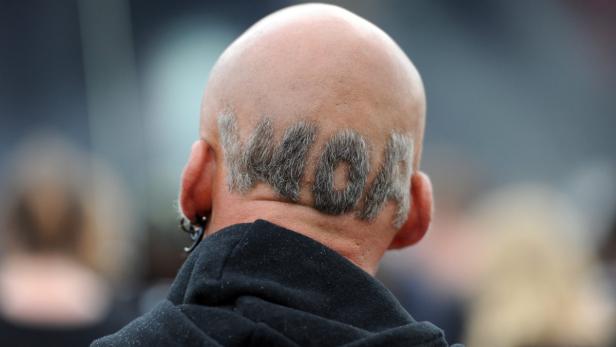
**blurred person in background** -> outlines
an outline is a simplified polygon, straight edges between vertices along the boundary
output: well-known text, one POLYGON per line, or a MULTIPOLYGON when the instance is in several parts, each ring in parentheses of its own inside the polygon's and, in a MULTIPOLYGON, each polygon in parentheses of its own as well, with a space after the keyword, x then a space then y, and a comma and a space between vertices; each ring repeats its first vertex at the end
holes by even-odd
POLYGON ((443 331, 428 322, 415 321, 384 286, 373 277, 385 251, 413 245, 425 235, 431 221, 432 195, 430 180, 419 169, 425 118, 425 97, 420 76, 408 58, 389 36, 368 21, 336 6, 312 4, 288 8, 272 14, 250 28, 225 50, 212 70, 202 103, 200 140, 194 143, 182 178, 179 201, 181 212, 191 224, 185 227, 195 241, 187 250, 194 251, 180 270, 166 300, 113 335, 94 341, 93 346, 220 346, 289 346, 308 345, 331 346, 448 346, 443 331))
MULTIPOLYGON (((114 258, 123 258, 118 250, 111 252, 104 249, 105 241, 113 241, 114 231, 106 229, 117 227, 116 223, 99 219, 109 217, 93 194, 96 185, 94 181, 105 174, 105 170, 58 136, 38 133, 26 139, 14 154, 15 162, 3 184, 2 207, 0 274, 0 346, 73 346, 86 345, 96 337, 116 330, 135 316, 129 307, 116 301, 108 280, 116 276, 114 258), (97 169, 97 175, 92 174, 91 169, 97 169)), ((117 190, 111 180, 107 180, 106 189, 109 194, 117 190)), ((115 202, 118 209, 125 204, 120 193, 115 202)), ((118 212, 113 214, 117 221, 122 219, 124 213, 118 212)))
POLYGON ((614 302, 603 285, 596 261, 580 239, 588 232, 581 218, 563 196, 542 185, 518 185, 504 188, 486 197, 478 206, 475 212, 476 224, 486 239, 483 257, 486 267, 477 285, 478 289, 470 305, 466 341, 470 346, 483 347, 499 346, 504 347, 560 347, 570 346, 601 347, 614 345, 614 302))
POLYGON ((616 212, 612 217, 612 221, 599 247, 598 254, 600 260, 606 273, 606 277, 609 282, 608 284, 610 288, 613 297, 616 297, 616 212))

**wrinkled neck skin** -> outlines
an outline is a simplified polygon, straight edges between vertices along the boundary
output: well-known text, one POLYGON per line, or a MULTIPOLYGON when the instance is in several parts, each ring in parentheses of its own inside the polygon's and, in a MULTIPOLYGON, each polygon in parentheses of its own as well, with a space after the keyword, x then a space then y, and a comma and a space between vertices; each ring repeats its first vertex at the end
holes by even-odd
POLYGON ((370 222, 360 220, 351 213, 337 216, 326 215, 308 206, 276 200, 266 193, 268 189, 264 187, 257 187, 246 195, 232 194, 221 194, 214 203, 212 213, 206 229, 206 237, 228 226, 241 223, 251 223, 258 219, 263 219, 316 240, 335 251, 368 273, 375 276, 379 262, 394 236, 386 237, 378 234, 389 230, 379 230, 378 226, 388 216, 393 215, 395 206, 388 204, 378 218, 370 222), (218 206, 225 206, 225 208, 215 208, 218 206))

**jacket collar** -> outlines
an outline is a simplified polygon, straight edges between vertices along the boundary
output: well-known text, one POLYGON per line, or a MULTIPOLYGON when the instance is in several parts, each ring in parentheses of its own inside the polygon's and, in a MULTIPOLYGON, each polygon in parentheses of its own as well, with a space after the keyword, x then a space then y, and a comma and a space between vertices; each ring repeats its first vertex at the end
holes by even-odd
POLYGON ((185 262, 172 287, 169 299, 175 303, 221 306, 233 305, 234 301, 243 296, 255 296, 270 302, 355 326, 370 331, 379 331, 396 327, 414 322, 410 315, 404 310, 390 292, 376 279, 331 249, 303 235, 263 220, 258 220, 252 223, 234 225, 221 230, 203 240, 185 262))

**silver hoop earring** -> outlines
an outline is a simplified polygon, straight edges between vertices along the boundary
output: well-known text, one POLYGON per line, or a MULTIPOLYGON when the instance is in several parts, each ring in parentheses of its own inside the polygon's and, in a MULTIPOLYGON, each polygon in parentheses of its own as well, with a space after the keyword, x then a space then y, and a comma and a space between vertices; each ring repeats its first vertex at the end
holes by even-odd
POLYGON ((197 218, 199 224, 192 224, 189 219, 183 218, 180 221, 180 230, 189 234, 191 239, 194 242, 189 246, 184 248, 184 252, 188 253, 192 252, 200 242, 202 239, 204 234, 204 230, 207 223, 207 217, 202 216, 197 218))

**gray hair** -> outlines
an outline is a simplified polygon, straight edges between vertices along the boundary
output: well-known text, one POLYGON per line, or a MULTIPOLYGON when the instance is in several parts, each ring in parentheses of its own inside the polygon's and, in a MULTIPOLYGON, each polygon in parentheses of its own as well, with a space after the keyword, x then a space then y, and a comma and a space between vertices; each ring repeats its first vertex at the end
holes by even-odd
MULTIPOLYGON (((404 224, 410 207, 410 177, 412 173, 413 145, 409 136, 392 132, 384 153, 384 159, 374 180, 366 191, 365 187, 370 170, 368 144, 362 135, 351 129, 343 129, 334 134, 325 144, 315 169, 315 179, 311 190, 314 197, 314 208, 324 213, 338 215, 355 210, 358 217, 364 220, 373 220, 382 209, 385 202, 390 200, 398 204, 393 224, 397 228, 404 224), (341 163, 347 163, 347 182, 344 189, 337 189, 334 185, 334 172, 341 163), (364 202, 359 210, 357 206, 360 201, 364 202)), ((280 197, 296 203, 300 198, 301 185, 304 175, 307 156, 316 139, 318 128, 313 122, 300 121, 286 129, 280 141, 276 144, 271 118, 265 117, 258 122, 245 144, 241 141, 235 117, 232 112, 223 112, 218 118, 218 124, 226 165, 228 169, 227 184, 229 190, 244 194, 254 187, 257 182, 264 182, 270 185, 280 197)))
POLYGON ((314 196, 315 208, 323 212, 336 215, 347 212, 354 208, 358 201, 364 188, 367 178, 369 170, 368 155, 363 137, 353 130, 346 129, 335 134, 327 143, 321 156, 315 172, 315 180, 312 190, 314 196), (341 190, 336 190, 334 186, 334 172, 336 168, 342 162, 348 163, 348 172, 347 177, 348 183, 345 189, 341 190))
POLYGON ((228 111, 221 114, 218 118, 218 126, 224 153, 225 160, 229 172, 227 178, 227 183, 229 191, 238 191, 242 193, 247 192, 252 185, 252 179, 246 167, 246 163, 245 156, 242 155, 243 150, 239 135, 235 118, 232 112, 228 111))
POLYGON ((410 208, 410 178, 412 170, 413 144, 409 137, 394 133, 390 135, 382 165, 370 188, 365 196, 363 208, 359 214, 360 218, 370 220, 374 218, 381 210, 386 200, 392 200, 397 203, 397 208, 393 224, 398 228, 402 226, 406 220, 406 217, 410 208))
POLYGON ((316 137, 317 126, 309 122, 300 121, 286 130, 280 143, 275 148, 273 143, 274 133, 271 119, 266 117, 259 121, 244 147, 240 140, 235 119, 232 113, 226 112, 219 116, 218 121, 219 130, 222 141, 225 159, 229 172, 227 179, 229 190, 245 193, 251 189, 259 181, 269 183, 280 196, 294 202, 299 201, 300 189, 300 183, 303 178, 307 155, 316 137))

